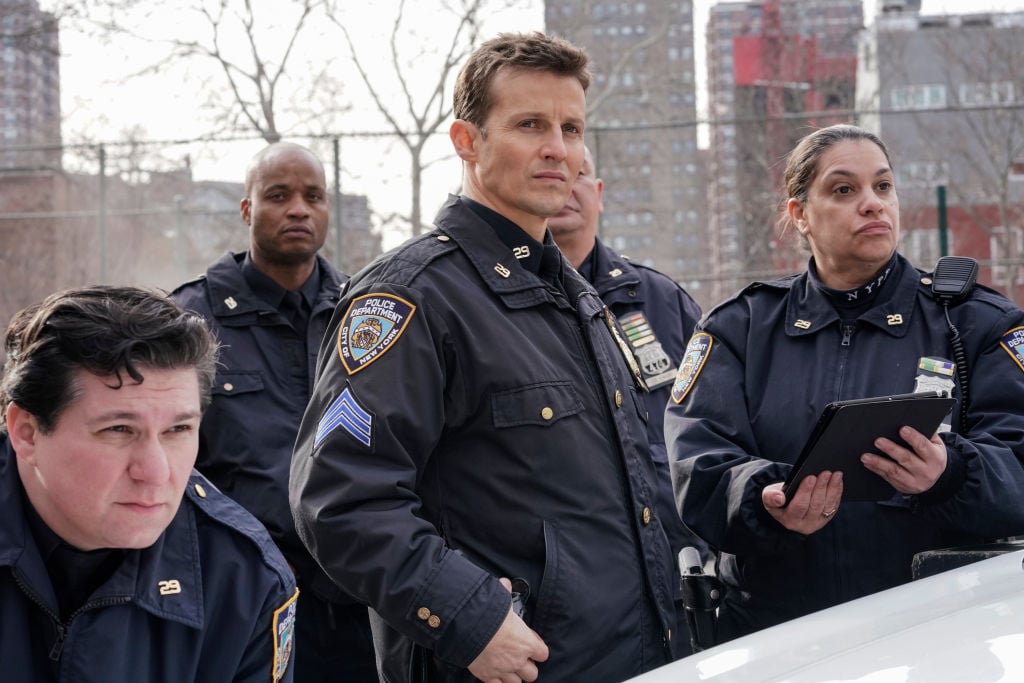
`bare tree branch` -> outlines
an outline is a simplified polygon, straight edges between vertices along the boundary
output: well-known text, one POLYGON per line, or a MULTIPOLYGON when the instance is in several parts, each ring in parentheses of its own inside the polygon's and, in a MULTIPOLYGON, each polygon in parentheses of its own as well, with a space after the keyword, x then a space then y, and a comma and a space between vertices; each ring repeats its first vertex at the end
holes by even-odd
MULTIPOLYGON (((452 114, 448 94, 454 73, 475 46, 480 36, 481 14, 488 0, 459 0, 459 6, 444 5, 443 9, 453 16, 453 25, 444 44, 444 52, 429 54, 422 50, 416 56, 417 60, 431 59, 437 63, 429 92, 412 86, 412 65, 403 61, 402 47, 408 45, 407 0, 400 0, 390 30, 388 39, 390 70, 400 94, 396 101, 381 90, 379 75, 370 73, 366 56, 359 48, 339 10, 327 12, 330 19, 340 30, 349 49, 353 64, 367 90, 376 109, 410 155, 411 194, 410 212, 406 219, 414 235, 422 229, 421 187, 423 172, 439 159, 424 160, 425 146, 452 114)), ((392 214, 385 221, 393 223, 396 218, 392 214)))

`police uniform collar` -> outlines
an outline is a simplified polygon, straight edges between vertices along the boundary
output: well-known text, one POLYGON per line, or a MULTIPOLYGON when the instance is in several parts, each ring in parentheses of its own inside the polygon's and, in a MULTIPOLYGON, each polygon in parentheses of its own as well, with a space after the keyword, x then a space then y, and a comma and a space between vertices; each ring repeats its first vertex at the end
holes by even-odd
MULTIPOLYGON (((13 450, 10 446, 7 435, 0 436, 0 516, 0 567, 19 567, 19 574, 30 579, 48 575, 37 545, 30 531, 24 504, 23 491, 17 469, 13 450)), ((47 581, 46 585, 32 584, 32 587, 56 608, 56 598, 47 581)))
POLYGON ((199 629, 203 628, 205 620, 201 558, 198 553, 199 541, 195 510, 188 494, 197 480, 197 473, 193 471, 181 504, 169 526, 153 545, 145 549, 127 552, 123 563, 108 583, 95 594, 95 598, 130 594, 134 604, 160 618, 172 620, 199 629))
POLYGON ((526 293, 532 290, 543 290, 545 286, 541 279, 524 268, 512 251, 485 219, 469 208, 468 198, 449 194, 449 199, 440 210, 435 221, 437 228, 457 244, 492 291, 504 295, 522 292, 526 298, 523 305, 528 305, 535 295, 526 293))
MULTIPOLYGON (((872 307, 857 317, 858 322, 870 324, 895 337, 904 337, 911 327, 915 309, 919 276, 916 271, 902 255, 897 254, 892 271, 888 276, 872 307)), ((825 293, 818 287, 810 276, 808 270, 793 279, 787 303, 785 333, 790 336, 802 336, 815 333, 840 320, 840 315, 825 293)))
MULTIPOLYGON (((230 253, 230 251, 209 267, 206 277, 212 313, 217 317, 225 317, 276 310, 270 304, 254 293, 242 271, 243 263, 247 256, 247 252, 230 253)), ((319 253, 316 257, 316 269, 320 277, 315 290, 308 279, 302 290, 305 296, 307 285, 314 293, 314 298, 310 302, 315 314, 320 308, 333 307, 340 297, 341 286, 345 279, 319 253)))
POLYGON ((865 283, 857 287, 844 290, 840 290, 829 287, 822 281, 817 271, 815 259, 811 257, 808 266, 809 277, 816 286, 823 291, 836 308, 842 311, 850 311, 854 314, 869 309, 882 290, 885 282, 896 266, 896 258, 895 251, 889 261, 865 283))
POLYGON ((33 537, 45 564, 57 597, 60 615, 64 618, 85 603, 96 588, 108 579, 113 571, 123 559, 124 551, 120 549, 105 548, 88 551, 80 550, 69 544, 50 528, 23 495, 23 509, 33 537))
MULTIPOLYGON (((252 260, 250 252, 247 251, 240 265, 240 269, 245 280, 253 294, 276 309, 280 310, 285 297, 288 291, 256 266, 252 260)), ((314 266, 310 275, 298 291, 300 295, 310 310, 314 307, 320 287, 320 271, 318 262, 314 259, 314 266)))
POLYGON ((462 201, 469 209, 488 224, 499 238, 514 254, 523 268, 535 274, 540 274, 543 251, 543 245, 535 240, 515 223, 499 213, 468 197, 462 196, 462 201))
MULTIPOLYGON (((615 290, 625 287, 639 285, 641 281, 640 277, 635 268, 626 258, 617 253, 598 239, 596 239, 594 248, 588 259, 592 264, 592 275, 585 275, 602 297, 615 290)), ((642 302, 642 298, 638 296, 630 300, 637 302, 642 302)))

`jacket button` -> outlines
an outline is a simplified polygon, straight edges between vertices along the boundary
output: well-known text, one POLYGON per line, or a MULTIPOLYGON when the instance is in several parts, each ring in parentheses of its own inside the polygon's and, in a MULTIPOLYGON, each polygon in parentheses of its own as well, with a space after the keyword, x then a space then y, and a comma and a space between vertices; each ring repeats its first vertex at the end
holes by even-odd
POLYGON ((436 629, 440 626, 441 622, 440 618, 436 615, 431 615, 427 621, 428 625, 432 628, 436 629))
POLYGON ((623 396, 621 390, 616 390, 614 396, 614 400, 616 407, 621 408, 623 401, 623 396))
POLYGON ((642 511, 642 520, 644 525, 650 524, 652 517, 652 513, 649 507, 645 506, 642 511))
POLYGON ((205 498, 207 494, 206 493, 205 489, 202 485, 198 483, 194 485, 194 489, 197 495, 201 498, 205 498))
POLYGON ((424 621, 428 620, 432 616, 431 612, 428 608, 424 607, 420 607, 417 611, 417 616, 420 620, 424 620, 424 621))
POLYGON ((232 391, 234 387, 232 383, 228 382, 223 385, 223 389, 228 392, 232 391))
POLYGON ((552 408, 545 406, 541 411, 541 417, 545 420, 551 420, 554 415, 552 408))

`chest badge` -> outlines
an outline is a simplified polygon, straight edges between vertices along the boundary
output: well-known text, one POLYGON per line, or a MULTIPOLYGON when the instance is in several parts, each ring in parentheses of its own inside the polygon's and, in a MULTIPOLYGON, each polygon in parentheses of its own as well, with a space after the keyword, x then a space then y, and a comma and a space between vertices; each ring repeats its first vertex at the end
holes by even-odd
POLYGON ((620 318, 620 324, 637 358, 638 363, 643 373, 644 379, 650 390, 664 386, 672 382, 675 376, 675 367, 659 341, 643 312, 635 312, 620 318))
MULTIPOLYGON (((919 360, 915 380, 914 393, 920 393, 932 391, 939 391, 951 396, 955 387, 954 377, 956 369, 955 363, 943 358, 935 357, 921 357, 919 360)), ((952 410, 943 420, 938 430, 940 432, 946 432, 951 429, 952 421, 952 410)))
POLYGON ((160 581, 158 582, 159 594, 164 596, 180 594, 182 590, 179 580, 174 579, 160 581))

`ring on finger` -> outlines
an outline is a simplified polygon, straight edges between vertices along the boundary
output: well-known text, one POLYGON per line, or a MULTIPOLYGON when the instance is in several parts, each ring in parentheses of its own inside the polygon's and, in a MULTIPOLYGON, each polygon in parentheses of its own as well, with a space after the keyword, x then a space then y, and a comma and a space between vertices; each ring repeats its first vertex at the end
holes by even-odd
POLYGON ((837 512, 838 508, 835 508, 830 511, 824 511, 822 512, 822 516, 827 519, 834 515, 837 512))

